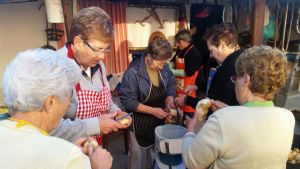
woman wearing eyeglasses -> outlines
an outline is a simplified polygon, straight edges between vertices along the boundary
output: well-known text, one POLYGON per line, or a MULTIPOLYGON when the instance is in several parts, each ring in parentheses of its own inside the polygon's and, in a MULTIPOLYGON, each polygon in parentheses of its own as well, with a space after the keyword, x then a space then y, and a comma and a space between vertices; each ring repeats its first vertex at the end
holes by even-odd
POLYGON ((218 101, 213 103, 217 110, 211 115, 197 135, 194 132, 194 127, 197 117, 187 122, 189 131, 185 136, 183 146, 183 158, 188 169, 200 169, 204 168, 221 169, 225 168, 254 169, 268 168, 271 169, 282 169, 286 168, 286 162, 291 148, 293 137, 295 121, 293 114, 288 110, 279 107, 275 107, 272 101, 275 95, 284 84, 287 77, 287 61, 284 53, 277 49, 274 49, 268 46, 257 46, 250 48, 240 55, 236 62, 235 66, 237 75, 232 78, 234 80, 236 97, 241 106, 229 106, 218 101))
MULTIPOLYGON (((209 99, 219 100, 229 105, 237 105, 238 103, 235 96, 234 86, 230 80, 230 76, 235 75, 235 70, 234 66, 235 62, 238 57, 243 51, 239 48, 238 41, 238 35, 233 25, 225 23, 218 24, 220 25, 215 25, 211 28, 207 29, 207 30, 203 37, 206 40, 208 48, 210 52, 210 57, 214 58, 218 63, 219 65, 215 74, 213 77, 209 88, 207 97, 211 98, 209 99)), ((200 99, 188 96, 182 95, 180 97, 176 98, 176 102, 181 105, 185 104, 190 106, 195 107, 200 99)), ((198 89, 198 87, 194 85, 190 85, 185 88, 185 93, 190 93, 190 92, 198 89)))
POLYGON ((149 43, 146 54, 134 59, 129 66, 123 77, 120 90, 122 103, 127 111, 133 112, 133 123, 130 129, 130 140, 128 169, 145 169, 152 168, 153 160, 154 143, 155 141, 154 133, 155 127, 164 124, 165 118, 169 116, 169 113, 165 112, 165 108, 174 108, 174 104, 173 101, 176 94, 176 88, 172 73, 169 67, 166 63, 172 56, 172 48, 169 42, 165 39, 158 37, 149 43))
MULTIPOLYGON (((88 135, 92 133, 100 133, 100 128, 103 135, 113 131, 117 131, 118 129, 127 128, 131 122, 131 118, 128 116, 129 122, 126 124, 121 124, 113 120, 113 117, 119 114, 125 114, 112 101, 109 84, 106 78, 106 71, 105 66, 102 61, 107 53, 110 52, 110 44, 112 41, 114 32, 112 22, 107 13, 100 8, 96 7, 89 7, 81 10, 73 17, 69 38, 69 41, 64 48, 60 49, 59 53, 63 53, 75 62, 82 70, 82 75, 79 81, 76 85, 75 90, 76 95, 73 98, 68 113, 68 117, 74 117, 73 113, 77 119, 86 119, 85 126, 88 135)), ((94 135, 100 145, 101 143, 101 138, 100 134, 94 135)))

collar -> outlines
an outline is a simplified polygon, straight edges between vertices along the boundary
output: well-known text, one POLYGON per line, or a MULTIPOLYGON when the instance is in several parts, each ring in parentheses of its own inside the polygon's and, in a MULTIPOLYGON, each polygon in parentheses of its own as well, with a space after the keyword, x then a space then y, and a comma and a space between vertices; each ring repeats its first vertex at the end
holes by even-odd
POLYGON ((234 61, 243 51, 244 50, 240 49, 238 50, 237 50, 232 53, 225 59, 221 65, 223 65, 227 63, 228 62, 234 61))
POLYGON ((188 46, 181 50, 179 50, 180 53, 178 54, 185 54, 191 47, 192 49, 193 44, 191 42, 188 46))
POLYGON ((191 42, 188 46, 183 49, 182 50, 182 51, 186 51, 188 49, 192 46, 192 44, 191 42))
POLYGON ((148 54, 145 54, 141 56, 139 61, 140 63, 139 62, 138 73, 139 75, 147 79, 149 78, 148 75, 147 71, 146 70, 146 65, 145 60, 146 62, 146 55, 148 54))
MULTIPOLYGON (((79 63, 77 61, 74 56, 74 54, 71 47, 71 43, 67 43, 66 46, 66 47, 68 51, 68 53, 67 53, 69 58, 74 60, 75 61, 77 65, 81 67, 79 63)), ((97 66, 91 67, 91 76, 92 78, 95 73, 100 67, 100 66, 99 64, 95 65, 97 66)), ((82 71, 82 75, 87 76, 88 76, 86 72, 83 70, 82 71)))
MULTIPOLYGON (((150 78, 147 72, 146 63, 145 64, 146 60, 146 55, 148 54, 143 54, 145 55, 142 55, 139 61, 140 62, 138 67, 138 71, 137 69, 139 76, 143 77, 149 81, 150 83, 150 78)), ((163 82, 163 78, 165 78, 163 74, 160 73, 163 71, 159 70, 158 73, 160 74, 159 77, 159 83, 161 83, 161 79, 163 82)))
POLYGON ((274 107, 274 103, 271 101, 255 101, 251 102, 248 102, 244 104, 244 106, 249 107, 274 107))

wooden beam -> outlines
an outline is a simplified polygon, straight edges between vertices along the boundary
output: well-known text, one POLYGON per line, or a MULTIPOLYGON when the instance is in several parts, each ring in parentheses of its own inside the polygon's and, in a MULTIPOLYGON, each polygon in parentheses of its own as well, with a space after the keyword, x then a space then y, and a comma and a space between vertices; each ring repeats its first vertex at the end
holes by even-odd
POLYGON ((253 23, 252 34, 252 46, 261 45, 263 41, 263 34, 264 20, 265 6, 266 8, 265 0, 255 0, 254 7, 253 23))
POLYGON ((73 16, 73 0, 62 0, 63 12, 64 14, 65 26, 67 38, 69 37, 70 30, 72 22, 73 16))

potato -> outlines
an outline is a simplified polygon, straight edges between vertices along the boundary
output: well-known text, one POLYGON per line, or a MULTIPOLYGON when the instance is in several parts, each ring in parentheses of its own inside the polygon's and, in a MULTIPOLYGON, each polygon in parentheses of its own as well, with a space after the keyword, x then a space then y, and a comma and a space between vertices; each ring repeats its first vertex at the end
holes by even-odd
POLYGON ((118 122, 124 125, 127 124, 128 124, 129 120, 128 118, 125 118, 121 120, 118 122))
POLYGON ((296 151, 292 151, 291 154, 294 159, 298 153, 296 151))
POLYGON ((291 160, 290 163, 295 164, 296 162, 296 160, 291 160))
POLYGON ((125 125, 126 123, 127 125, 129 121, 130 120, 126 117, 123 116, 127 116, 130 117, 128 115, 124 114, 118 114, 115 118, 115 120, 119 122, 119 123, 125 125))
POLYGON ((175 109, 170 109, 170 115, 176 117, 177 117, 177 110, 175 109))
POLYGON ((84 144, 84 148, 86 148, 90 145, 94 146, 92 147, 97 147, 98 146, 98 142, 94 140, 90 139, 88 139, 84 144))
POLYGON ((298 153, 295 157, 296 162, 297 161, 300 161, 300 154, 298 153))
POLYGON ((196 112, 200 113, 199 114, 198 121, 200 121, 200 122, 204 120, 209 109, 211 105, 211 100, 207 98, 200 100, 197 104, 196 108, 196 112))
POLYGON ((298 153, 300 152, 299 149, 300 148, 294 148, 292 149, 298 153))

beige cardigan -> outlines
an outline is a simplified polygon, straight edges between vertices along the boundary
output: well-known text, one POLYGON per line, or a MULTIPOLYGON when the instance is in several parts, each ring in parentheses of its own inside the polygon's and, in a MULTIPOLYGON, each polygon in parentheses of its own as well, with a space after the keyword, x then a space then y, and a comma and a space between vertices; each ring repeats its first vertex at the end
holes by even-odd
POLYGON ((294 130, 295 120, 293 114, 289 111, 285 109, 276 107, 256 107, 232 106, 220 110, 211 115, 210 117, 198 134, 190 132, 185 135, 183 146, 183 159, 188 169, 203 169, 207 168, 218 169, 285 169, 287 158, 291 148, 294 130))
POLYGON ((0 168, 3 169, 90 169, 91 167, 89 158, 85 155, 82 152, 78 147, 71 143, 59 138, 44 135, 37 129, 28 125, 18 128, 16 128, 16 122, 8 120, 0 121, 0 162, 0 168))

